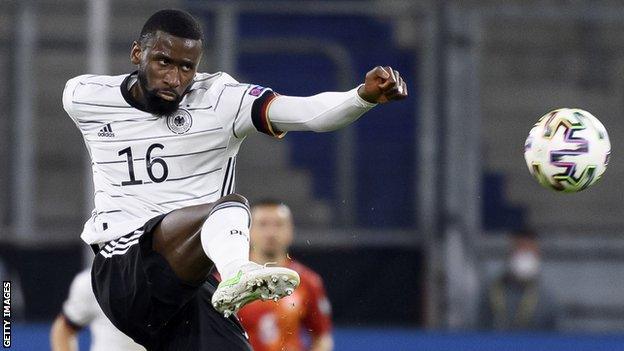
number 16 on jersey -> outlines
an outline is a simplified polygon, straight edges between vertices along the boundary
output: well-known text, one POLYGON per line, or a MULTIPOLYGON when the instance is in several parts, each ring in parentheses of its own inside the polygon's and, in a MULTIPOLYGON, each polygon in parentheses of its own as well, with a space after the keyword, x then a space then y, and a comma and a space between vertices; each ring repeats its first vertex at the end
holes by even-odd
MULTIPOLYGON (((164 149, 163 145, 159 143, 155 143, 148 147, 145 158, 145 164, 148 175, 152 182, 159 183, 163 182, 167 179, 168 173, 168 167, 164 159, 157 157, 152 158, 151 154, 154 149, 164 149), (157 163, 162 169, 162 173, 159 177, 154 174, 154 167, 157 163)), ((117 152, 119 156, 126 155, 130 180, 120 182, 122 186, 135 185, 144 184, 142 180, 136 178, 134 170, 134 161, 131 147, 128 147, 117 152)), ((150 181, 145 183, 151 183, 150 181)))

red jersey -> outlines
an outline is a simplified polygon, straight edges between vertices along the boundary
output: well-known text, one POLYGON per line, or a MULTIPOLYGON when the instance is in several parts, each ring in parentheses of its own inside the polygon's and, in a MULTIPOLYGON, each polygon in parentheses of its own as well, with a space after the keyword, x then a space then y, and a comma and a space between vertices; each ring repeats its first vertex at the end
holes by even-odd
POLYGON ((295 270, 300 276, 300 285, 291 296, 284 297, 277 302, 271 301, 255 301, 243 307, 238 314, 240 321, 249 335, 249 340, 255 351, 304 351, 304 335, 308 333, 313 336, 319 336, 331 331, 331 308, 322 283, 321 277, 309 268, 295 261, 290 260, 286 267, 295 270))

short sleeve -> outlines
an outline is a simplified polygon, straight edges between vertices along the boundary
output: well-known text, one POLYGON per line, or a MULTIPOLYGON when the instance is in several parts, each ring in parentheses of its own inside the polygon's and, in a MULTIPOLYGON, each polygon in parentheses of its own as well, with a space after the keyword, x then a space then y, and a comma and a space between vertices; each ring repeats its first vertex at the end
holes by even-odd
POLYGON ((80 117, 78 112, 75 107, 74 98, 77 89, 82 79, 88 77, 88 75, 81 75, 68 80, 65 86, 62 97, 63 107, 66 112, 74 121, 78 121, 80 117))
POLYGON ((126 118, 130 115, 145 113, 136 109, 127 102, 123 96, 121 86, 131 75, 106 76, 100 75, 92 75, 91 74, 78 76, 68 80, 63 91, 62 100, 64 110, 78 126, 81 130, 90 126, 112 122, 117 119, 126 118))
POLYGON ((269 88, 263 87, 258 85, 235 82, 232 78, 232 82, 223 84, 219 91, 215 108, 215 113, 227 116, 231 119, 232 127, 232 132, 236 138, 243 138, 251 133, 255 131, 261 132, 271 136, 279 138, 283 137, 285 133, 275 130, 271 124, 267 112, 272 102, 278 95, 269 88))
POLYGON ((331 316, 331 305, 324 288, 321 278, 317 275, 313 275, 311 280, 309 278, 309 298, 307 302, 307 309, 304 321, 303 322, 307 330, 310 330, 311 335, 318 336, 330 332, 332 327, 331 316))
POLYGON ((63 314, 71 324, 81 327, 85 327, 96 318, 98 305, 92 290, 91 283, 91 278, 90 271, 86 270, 78 274, 70 286, 69 296, 63 305, 63 314))

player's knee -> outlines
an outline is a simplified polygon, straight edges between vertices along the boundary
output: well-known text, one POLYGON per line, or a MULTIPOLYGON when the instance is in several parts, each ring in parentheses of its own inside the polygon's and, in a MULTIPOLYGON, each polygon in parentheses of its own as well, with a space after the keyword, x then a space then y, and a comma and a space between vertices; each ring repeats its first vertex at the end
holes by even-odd
POLYGON ((244 196, 237 194, 230 194, 221 198, 214 203, 211 211, 208 217, 213 217, 214 214, 220 212, 225 209, 237 208, 243 212, 236 212, 238 217, 244 219, 247 224, 247 227, 250 227, 251 223, 251 217, 250 206, 248 200, 244 196))
POLYGON ((239 203, 243 205, 247 208, 249 208, 250 207, 249 202, 245 197, 239 194, 233 193, 222 197, 216 201, 213 205, 214 208, 223 203, 232 202, 234 202, 239 203))

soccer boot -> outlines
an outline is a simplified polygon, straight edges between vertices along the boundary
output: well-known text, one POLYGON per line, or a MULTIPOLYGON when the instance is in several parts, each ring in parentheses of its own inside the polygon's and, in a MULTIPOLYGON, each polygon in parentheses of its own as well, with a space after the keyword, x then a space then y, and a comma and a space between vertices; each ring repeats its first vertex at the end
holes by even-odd
POLYGON ((282 267, 269 267, 250 262, 242 267, 237 274, 223 281, 219 284, 212 297, 212 304, 217 311, 223 314, 226 318, 235 313, 243 306, 258 299, 265 300, 271 299, 277 301, 281 298, 292 294, 295 288, 299 285, 300 281, 298 273, 290 269, 282 267))

